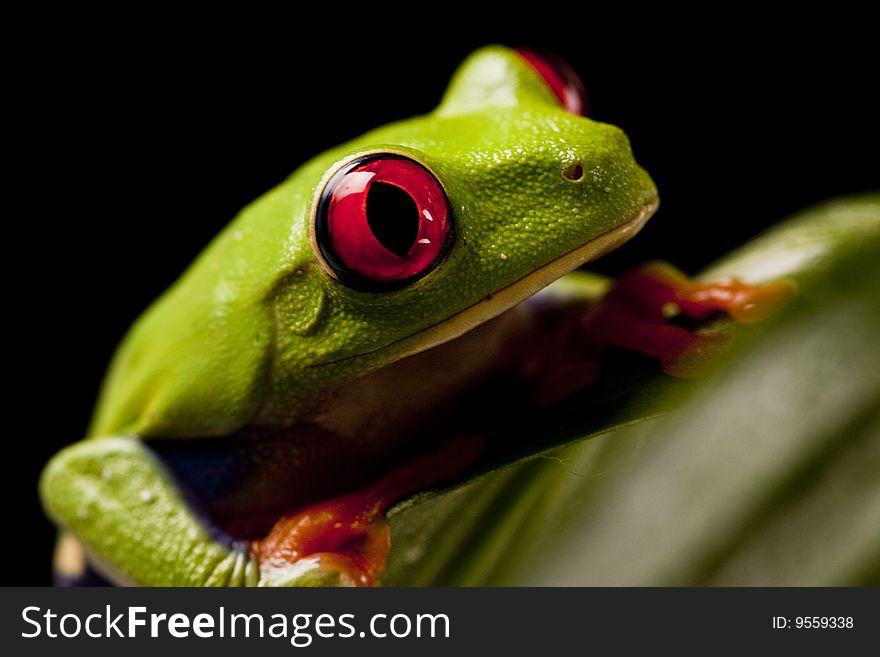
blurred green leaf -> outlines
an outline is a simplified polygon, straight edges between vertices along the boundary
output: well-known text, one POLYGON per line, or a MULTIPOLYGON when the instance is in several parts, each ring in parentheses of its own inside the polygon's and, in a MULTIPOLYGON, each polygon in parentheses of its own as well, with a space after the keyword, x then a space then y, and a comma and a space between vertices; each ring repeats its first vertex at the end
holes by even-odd
POLYGON ((712 376, 684 386, 645 368, 622 369, 569 402, 518 426, 508 448, 496 450, 470 481, 422 496, 391 515, 394 544, 385 585, 742 585, 848 585, 880 582, 880 194, 829 202, 789 220, 706 271, 706 277, 732 273, 754 282, 789 275, 802 289, 796 301, 772 320, 738 335, 736 347, 718 365, 712 376))

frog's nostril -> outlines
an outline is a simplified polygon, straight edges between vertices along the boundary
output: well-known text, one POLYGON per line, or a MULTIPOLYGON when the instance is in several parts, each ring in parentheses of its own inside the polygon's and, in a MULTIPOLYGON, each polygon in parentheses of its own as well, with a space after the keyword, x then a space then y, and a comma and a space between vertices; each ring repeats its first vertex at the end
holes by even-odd
POLYGON ((573 182, 578 182, 584 179, 584 168, 581 162, 576 160, 568 164, 562 171, 562 177, 568 181, 573 182))

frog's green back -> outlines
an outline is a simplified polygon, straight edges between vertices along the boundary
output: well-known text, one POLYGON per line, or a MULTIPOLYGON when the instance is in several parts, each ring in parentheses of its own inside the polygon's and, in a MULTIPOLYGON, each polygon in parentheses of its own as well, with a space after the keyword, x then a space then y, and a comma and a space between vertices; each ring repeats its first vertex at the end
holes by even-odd
POLYGON ((90 434, 95 435, 128 432, 145 434, 162 433, 167 426, 176 435, 222 433, 245 422, 252 415, 263 388, 274 323, 266 291, 284 266, 293 266, 303 255, 288 250, 292 219, 304 203, 290 179, 246 208, 211 244, 188 270, 134 325, 117 352, 102 388, 101 399, 90 434))
POLYGON ((432 327, 638 215, 657 195, 651 179, 633 160, 627 139, 619 129, 565 112, 536 72, 511 50, 491 46, 474 53, 457 72, 441 105, 431 114, 382 127, 313 159, 279 186, 249 206, 204 251, 181 279, 139 319, 121 346, 105 382, 90 435, 133 433, 143 436, 205 436, 231 432, 253 420, 280 424, 307 395, 395 358, 392 347, 425 328, 432 327), (442 263, 421 280, 401 290, 379 294, 349 289, 327 273, 312 251, 309 228, 313 203, 326 177, 352 158, 380 150, 411 156, 432 170, 446 190, 455 225, 455 243, 442 263), (559 174, 571 161, 583 165, 583 179, 573 182, 559 174))

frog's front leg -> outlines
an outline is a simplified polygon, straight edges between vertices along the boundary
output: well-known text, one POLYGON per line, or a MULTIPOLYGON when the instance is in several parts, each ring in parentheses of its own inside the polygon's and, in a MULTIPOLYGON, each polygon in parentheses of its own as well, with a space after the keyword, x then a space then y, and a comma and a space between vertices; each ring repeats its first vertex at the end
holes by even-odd
POLYGON ((542 347, 525 373, 538 381, 532 400, 542 406, 558 400, 592 382, 599 374, 601 357, 608 348, 618 348, 642 354, 659 360, 665 372, 677 376, 692 376, 701 372, 714 354, 727 346, 729 337, 724 331, 706 330, 711 319, 725 314, 738 323, 754 323, 762 320, 786 303, 795 294, 795 284, 787 279, 752 285, 735 278, 712 281, 693 281, 667 263, 652 262, 611 282, 581 271, 572 272, 551 287, 550 305, 540 304, 539 314, 552 316, 551 328, 544 330, 542 347))
POLYGON ((726 345, 728 337, 723 333, 701 331, 707 321, 720 314, 725 314, 738 323, 753 323, 763 320, 787 302, 795 292, 795 284, 787 279, 752 285, 733 277, 712 281, 693 281, 667 263, 653 262, 619 278, 603 298, 596 309, 584 318, 585 335, 595 345, 627 349, 658 359, 667 373, 680 376, 698 374, 711 356, 726 345), (674 321, 682 315, 697 324, 692 327, 678 326, 674 321))

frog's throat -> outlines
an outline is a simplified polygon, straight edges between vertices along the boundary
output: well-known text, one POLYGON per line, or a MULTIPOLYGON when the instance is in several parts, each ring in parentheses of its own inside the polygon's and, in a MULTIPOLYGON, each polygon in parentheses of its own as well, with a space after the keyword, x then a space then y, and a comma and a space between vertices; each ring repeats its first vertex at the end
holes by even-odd
POLYGON ((373 350, 344 358, 334 362, 339 362, 381 351, 387 352, 389 362, 422 352, 454 339, 522 302, 559 278, 580 266, 615 249, 636 235, 659 207, 659 198, 655 196, 652 200, 646 203, 632 218, 558 258, 445 320, 406 337, 373 350))

